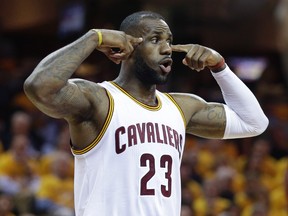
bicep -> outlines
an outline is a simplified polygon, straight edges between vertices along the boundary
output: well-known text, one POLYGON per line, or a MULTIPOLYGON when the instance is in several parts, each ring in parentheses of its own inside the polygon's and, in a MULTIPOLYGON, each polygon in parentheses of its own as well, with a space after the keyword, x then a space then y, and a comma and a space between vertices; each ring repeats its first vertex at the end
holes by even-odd
POLYGON ((176 93, 171 93, 171 94, 181 108, 184 114, 187 123, 186 128, 187 133, 202 137, 209 138, 223 138, 225 130, 226 124, 226 117, 225 110, 223 104, 217 103, 208 103, 197 95, 190 94, 176 93))
POLYGON ((187 133, 194 134, 194 135, 206 138, 223 138, 225 132, 226 124, 226 117, 225 110, 223 106, 223 104, 217 103, 205 103, 207 102, 203 103, 202 107, 193 114, 188 122, 186 129, 187 133))

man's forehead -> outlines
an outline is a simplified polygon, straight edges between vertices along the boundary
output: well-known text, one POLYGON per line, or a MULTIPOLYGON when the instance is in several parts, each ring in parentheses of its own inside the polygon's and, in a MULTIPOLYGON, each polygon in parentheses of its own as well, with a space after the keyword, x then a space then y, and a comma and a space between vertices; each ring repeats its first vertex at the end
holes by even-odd
POLYGON ((140 23, 142 33, 146 34, 154 32, 157 33, 166 33, 171 34, 171 33, 170 29, 168 25, 164 20, 160 19, 153 19, 145 18, 147 19, 143 19, 140 23))

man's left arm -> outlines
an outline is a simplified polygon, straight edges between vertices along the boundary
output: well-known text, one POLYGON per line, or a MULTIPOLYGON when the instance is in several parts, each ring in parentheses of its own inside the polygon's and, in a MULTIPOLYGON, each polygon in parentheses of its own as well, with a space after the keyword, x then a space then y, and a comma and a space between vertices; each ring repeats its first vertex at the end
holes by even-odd
MULTIPOLYGON (((267 118, 253 93, 249 89, 230 69, 226 64, 224 58, 219 53, 212 49, 199 45, 188 44, 184 45, 173 45, 172 47, 173 51, 180 52, 186 52, 186 56, 183 60, 183 64, 196 71, 200 71, 207 67, 210 69, 213 76, 217 82, 221 90, 226 104, 221 105, 213 103, 206 103, 193 114, 188 122, 188 130, 190 126, 192 129, 195 122, 197 126, 200 122, 201 128, 204 128, 206 124, 211 128, 210 132, 216 131, 214 132, 219 135, 221 133, 216 129, 220 130, 224 129, 223 135, 223 139, 250 137, 259 135, 265 131, 269 122, 267 118), (208 111, 215 114, 222 117, 217 120, 211 120, 207 114, 204 113, 208 111), (223 125, 224 122, 226 127, 220 127, 219 124, 223 125), (223 116, 223 108, 225 112, 223 116)), ((193 129, 190 132, 194 134, 193 129)), ((196 134, 199 132, 199 129, 196 134)))

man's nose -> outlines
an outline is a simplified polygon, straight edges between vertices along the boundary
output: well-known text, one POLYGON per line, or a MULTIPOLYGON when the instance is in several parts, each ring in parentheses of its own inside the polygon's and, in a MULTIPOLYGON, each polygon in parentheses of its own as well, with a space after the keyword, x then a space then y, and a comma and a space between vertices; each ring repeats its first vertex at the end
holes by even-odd
POLYGON ((172 53, 172 48, 170 43, 168 42, 163 42, 162 46, 161 47, 161 54, 167 55, 171 55, 172 53))

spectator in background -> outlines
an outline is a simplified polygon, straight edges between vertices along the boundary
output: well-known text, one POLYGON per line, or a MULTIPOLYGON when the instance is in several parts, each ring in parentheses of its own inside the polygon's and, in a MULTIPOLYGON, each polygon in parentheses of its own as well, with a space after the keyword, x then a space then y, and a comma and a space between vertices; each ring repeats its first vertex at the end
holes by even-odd
POLYGON ((27 113, 24 111, 16 111, 16 112, 12 114, 10 124, 10 126, 5 134, 6 134, 3 139, 4 147, 5 150, 9 150, 11 141, 15 135, 23 135, 29 138, 30 146, 29 144, 30 151, 34 151, 33 152, 38 154, 41 149, 43 140, 41 136, 39 136, 36 132, 36 130, 33 130, 32 121, 31 116, 27 113))
POLYGON ((187 205, 182 205, 181 208, 181 216, 193 216, 193 212, 191 208, 191 206, 187 205))
POLYGON ((42 155, 39 161, 39 166, 40 184, 38 189, 36 193, 36 212, 45 214, 54 215, 63 215, 68 216, 73 215, 72 213, 74 204, 73 201, 73 186, 74 178, 73 180, 74 168, 74 159, 72 156, 71 150, 69 147, 70 142, 70 138, 69 129, 67 125, 63 125, 58 134, 56 140, 56 144, 54 150, 46 154, 42 155))
POLYGON ((32 211, 33 205, 34 194, 38 183, 37 172, 37 162, 33 154, 32 156, 29 150, 30 146, 30 142, 28 137, 24 135, 13 135, 11 143, 11 148, 7 151, 1 154, 0 159, 0 191, 15 197, 14 201, 15 201, 14 205, 20 212, 25 213, 32 211))
POLYGON ((58 136, 57 134, 55 149, 49 153, 45 154, 43 154, 39 160, 39 171, 40 175, 45 175, 51 173, 53 173, 52 166, 53 168, 52 164, 55 160, 55 156, 58 156, 62 154, 62 152, 65 153, 71 157, 71 163, 69 167, 71 177, 73 177, 74 169, 74 163, 70 147, 70 138, 69 129, 67 125, 63 125, 63 126, 60 130, 58 136))
POLYGON ((14 212, 14 207, 13 200, 12 196, 0 192, 0 215, 3 216, 16 216, 16 214, 14 212))
POLYGON ((71 170, 73 170, 73 159, 67 152, 59 151, 54 153, 53 157, 51 157, 52 161, 50 164, 51 166, 50 168, 51 172, 44 173, 40 177, 40 184, 38 189, 36 193, 36 208, 38 213, 59 216, 57 215, 74 216, 74 208, 73 175, 71 175, 71 170))

